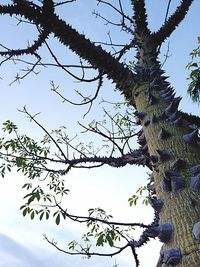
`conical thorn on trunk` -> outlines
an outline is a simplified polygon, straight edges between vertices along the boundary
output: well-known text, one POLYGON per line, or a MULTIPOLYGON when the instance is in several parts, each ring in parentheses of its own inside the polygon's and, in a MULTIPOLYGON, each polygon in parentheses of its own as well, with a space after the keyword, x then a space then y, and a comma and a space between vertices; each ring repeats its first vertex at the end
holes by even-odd
POLYGON ((169 138, 171 135, 170 133, 163 128, 162 127, 158 134, 158 139, 160 140, 169 138))

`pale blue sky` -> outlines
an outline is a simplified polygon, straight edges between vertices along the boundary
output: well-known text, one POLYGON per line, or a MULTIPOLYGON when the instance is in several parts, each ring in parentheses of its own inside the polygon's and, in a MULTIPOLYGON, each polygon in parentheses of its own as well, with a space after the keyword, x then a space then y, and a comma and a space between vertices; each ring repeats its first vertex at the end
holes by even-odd
MULTIPOLYGON (((41 223, 37 221, 33 222, 27 218, 23 218, 18 208, 22 203, 22 193, 20 189, 24 179, 19 175, 13 174, 0 181, 0 211, 1 215, 0 224, 0 267, 14 266, 18 263, 21 267, 44 266, 54 267, 75 266, 99 266, 110 267, 115 264, 115 259, 103 259, 95 258, 89 261, 78 258, 63 255, 44 242, 42 235, 45 233, 66 245, 71 239, 78 237, 82 230, 66 222, 57 227, 52 221, 41 223)), ((39 129, 28 121, 21 113, 17 112, 17 108, 22 108, 25 104, 31 113, 42 112, 38 119, 49 129, 54 129, 61 125, 66 125, 72 136, 77 130, 76 121, 81 119, 85 108, 77 108, 61 102, 59 98, 50 91, 49 81, 53 80, 59 85, 62 92, 67 92, 67 96, 74 98, 73 89, 77 89, 79 85, 69 78, 54 69, 41 69, 41 73, 36 76, 32 75, 26 78, 19 84, 8 85, 12 80, 19 67, 13 64, 6 64, 1 67, 1 75, 4 79, 0 81, 1 89, 0 108, 0 124, 8 119, 15 121, 19 125, 21 132, 29 134, 34 137, 38 137, 42 133, 39 129)), ((71 196, 68 204, 72 211, 78 210, 82 215, 88 208, 100 206, 106 209, 120 220, 139 221, 145 216, 144 221, 150 221, 152 210, 139 207, 129 209, 127 200, 139 186, 144 185, 147 177, 146 170, 132 166, 122 169, 105 168, 98 170, 72 172, 67 178, 68 185, 71 190, 71 196)), ((193 103, 187 95, 186 89, 188 81, 186 80, 188 73, 184 66, 190 61, 189 52, 197 46, 197 37, 199 33, 199 16, 200 4, 199 0, 195 0, 185 20, 163 47, 162 56, 166 50, 166 46, 170 40, 170 57, 165 64, 165 68, 172 84, 176 89, 178 94, 182 95, 181 109, 199 115, 199 106, 193 103)), ((96 6, 95 0, 77 0, 77 3, 71 4, 67 7, 58 9, 69 22, 93 40, 100 40, 107 36, 108 28, 103 26, 103 22, 94 18, 91 13, 96 6)), ((13 45, 17 48, 23 42, 24 46, 34 33, 29 25, 24 25, 23 31, 19 31, 14 20, 5 21, 1 16, 0 20, 3 27, 3 33, 0 37, 0 43, 6 40, 7 44, 13 45)), ((150 13, 150 26, 155 30, 163 21, 168 0, 147 0, 147 7, 150 13)), ((154 242, 140 251, 141 267, 154 267, 158 253, 158 244, 154 242)), ((56 51, 66 63, 72 63, 74 59, 73 54, 67 50, 64 50, 54 39, 51 43, 56 51)), ((112 100, 116 98, 120 100, 119 94, 112 91, 110 82, 106 82, 100 95, 112 100)), ((101 117, 102 112, 99 106, 100 97, 93 107, 90 114, 85 118, 85 123, 96 117, 101 117)), ((133 257, 128 253, 116 259, 120 266, 133 266, 133 257)), ((113 41, 123 43, 125 36, 118 31, 113 31, 113 41)), ((117 18, 109 9, 103 7, 104 16, 117 18)), ((86 85, 83 86, 91 92, 94 87, 86 85)), ((180 2, 173 0, 174 5, 180 2)), ((126 7, 130 12, 128 3, 126 7)))

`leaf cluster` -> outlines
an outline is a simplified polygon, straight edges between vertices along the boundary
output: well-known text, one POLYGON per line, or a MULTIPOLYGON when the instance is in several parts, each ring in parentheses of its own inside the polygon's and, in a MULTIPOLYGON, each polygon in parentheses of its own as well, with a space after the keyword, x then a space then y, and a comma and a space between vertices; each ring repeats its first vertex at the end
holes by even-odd
POLYGON ((147 206, 148 205, 150 200, 149 201, 149 196, 147 186, 142 186, 138 188, 135 194, 132 195, 128 200, 130 206, 136 206, 138 204, 138 200, 142 199, 142 204, 143 204, 147 206))
POLYGON ((188 80, 190 80, 190 83, 188 88, 188 92, 194 102, 200 102, 200 60, 199 62, 200 56, 200 37, 198 37, 198 47, 192 50, 191 54, 190 52, 191 60, 187 65, 186 67, 190 72, 190 76, 189 74, 188 80))

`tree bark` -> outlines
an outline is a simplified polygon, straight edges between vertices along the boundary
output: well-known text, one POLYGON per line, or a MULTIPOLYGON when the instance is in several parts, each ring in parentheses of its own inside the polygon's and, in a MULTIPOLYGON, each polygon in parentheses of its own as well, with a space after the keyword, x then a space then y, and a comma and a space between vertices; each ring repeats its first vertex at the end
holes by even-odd
MULTIPOLYGON (((146 127, 144 126, 143 128, 147 144, 150 157, 153 156, 158 155, 157 151, 168 151, 170 156, 169 159, 164 160, 160 159, 154 164, 153 173, 157 198, 163 200, 164 204, 160 213, 160 224, 170 223, 173 227, 173 236, 170 241, 164 245, 165 250, 177 247, 181 249, 182 261, 180 266, 185 267, 193 266, 195 267, 199 266, 200 259, 200 255, 198 251, 199 241, 195 240, 192 234, 193 225, 198 222, 200 211, 200 196, 195 193, 195 203, 192 203, 193 196, 191 194, 189 186, 192 174, 190 170, 194 166, 198 164, 200 156, 199 149, 195 144, 188 144, 183 140, 183 136, 187 131, 185 127, 175 126, 168 120, 158 119, 157 123, 150 124, 146 127), (185 187, 177 190, 169 188, 165 191, 163 181, 166 176, 166 171, 170 169, 170 164, 177 159, 183 160, 187 163, 178 168, 182 169, 179 172, 184 179, 185 187), (171 135, 167 138, 162 140, 158 140, 158 136, 161 128, 165 129, 171 135)), ((155 105, 155 107, 148 105, 145 99, 145 90, 148 91, 148 85, 144 85, 139 88, 143 91, 135 100, 138 112, 148 111, 148 113, 142 121, 143 125, 146 120, 152 120, 153 115, 159 117, 167 106, 165 102, 161 100, 160 103, 155 105)))
MULTIPOLYGON (((196 136, 188 141, 185 134, 197 131, 195 126, 190 125, 181 115, 178 110, 178 104, 181 98, 174 98, 172 90, 162 74, 163 72, 159 67, 159 63, 152 56, 155 52, 154 46, 150 47, 151 41, 146 35, 139 49, 139 54, 145 56, 139 58, 138 64, 142 73, 143 77, 140 84, 133 89, 134 95, 134 101, 136 105, 136 109, 141 119, 141 123, 146 141, 145 147, 148 147, 148 152, 153 164, 153 175, 156 193, 157 198, 162 200, 164 204, 160 212, 160 226, 170 224, 173 230, 170 238, 162 236, 162 233, 159 234, 164 243, 161 253, 162 262, 163 266, 174 266, 176 261, 173 257, 174 253, 180 251, 180 257, 177 261, 181 267, 198 267, 200 262, 199 242, 192 233, 195 224, 199 221, 200 207, 200 200, 199 189, 191 185, 191 177, 197 175, 191 172, 191 168, 199 164, 200 154, 199 138, 196 136), (146 73, 146 80, 143 78, 146 73), (170 257, 167 253, 172 253, 170 257), (168 92, 166 97, 165 92, 168 92)), ((200 178, 198 170, 197 179, 197 184, 200 178)))

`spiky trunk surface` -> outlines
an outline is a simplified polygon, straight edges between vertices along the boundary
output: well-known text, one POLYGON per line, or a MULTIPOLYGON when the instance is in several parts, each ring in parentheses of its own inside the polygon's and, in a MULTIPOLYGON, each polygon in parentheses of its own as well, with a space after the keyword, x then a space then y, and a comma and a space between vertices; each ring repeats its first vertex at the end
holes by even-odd
POLYGON ((143 145, 145 145, 144 149, 151 159, 153 165, 152 170, 152 174, 155 185, 157 199, 161 199, 164 203, 160 211, 160 227, 163 228, 158 235, 164 243, 161 253, 161 266, 197 267, 200 263, 199 241, 200 235, 200 228, 197 223, 200 219, 200 197, 199 190, 200 170, 190 169, 200 163, 200 145, 196 127, 183 118, 178 109, 180 98, 174 97, 173 91, 162 75, 162 71, 157 61, 152 58, 153 51, 149 51, 149 45, 145 50, 144 45, 140 52, 148 56, 141 56, 138 64, 141 75, 141 81, 138 86, 133 89, 134 98, 136 105, 137 113, 141 123, 145 141, 143 145), (172 230, 170 235, 165 226, 171 225, 172 230), (192 135, 185 135, 192 132, 192 135))

